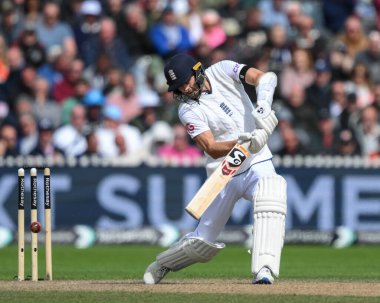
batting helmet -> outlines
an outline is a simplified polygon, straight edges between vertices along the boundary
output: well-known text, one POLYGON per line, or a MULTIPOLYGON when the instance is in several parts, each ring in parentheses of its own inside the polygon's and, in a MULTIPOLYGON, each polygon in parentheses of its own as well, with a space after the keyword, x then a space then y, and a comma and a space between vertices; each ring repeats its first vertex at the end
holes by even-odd
POLYGON ((195 59, 188 55, 183 53, 173 56, 165 65, 164 72, 167 83, 169 86, 168 90, 169 92, 177 90, 180 86, 186 83, 194 73, 194 66, 198 63, 195 59))

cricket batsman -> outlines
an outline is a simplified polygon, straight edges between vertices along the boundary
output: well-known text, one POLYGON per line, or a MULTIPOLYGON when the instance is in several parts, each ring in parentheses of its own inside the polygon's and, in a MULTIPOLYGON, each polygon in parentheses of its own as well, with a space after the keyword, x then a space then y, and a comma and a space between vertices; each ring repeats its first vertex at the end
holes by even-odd
POLYGON ((183 237, 169 248, 157 256, 155 261, 148 266, 144 274, 144 283, 149 284, 157 284, 171 271, 177 271, 198 262, 208 262, 226 245, 215 241, 229 219, 236 202, 242 198, 253 202, 253 235, 251 268, 253 276, 252 284, 272 284, 279 275, 281 253, 284 241, 286 209, 286 180, 276 173, 272 161, 272 155, 267 145, 268 138, 272 133, 278 122, 274 112, 271 108, 275 88, 277 84, 277 76, 272 72, 265 72, 233 61, 223 60, 204 69, 202 64, 187 54, 178 54, 168 60, 164 69, 169 91, 174 93, 175 99, 180 102, 179 117, 191 137, 204 152, 206 157, 206 169, 209 177, 237 142, 248 142, 250 155, 243 163, 240 168, 203 214, 196 229, 183 237), (255 108, 244 89, 244 84, 256 86, 257 100, 255 108))

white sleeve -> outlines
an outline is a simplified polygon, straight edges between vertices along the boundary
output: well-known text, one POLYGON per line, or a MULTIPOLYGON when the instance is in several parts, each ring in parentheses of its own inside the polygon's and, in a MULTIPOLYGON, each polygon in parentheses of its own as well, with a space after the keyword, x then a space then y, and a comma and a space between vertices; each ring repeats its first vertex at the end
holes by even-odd
POLYGON ((183 111, 179 111, 179 117, 182 123, 186 128, 188 133, 192 139, 198 135, 210 129, 208 125, 207 120, 201 112, 193 110, 187 110, 183 111))
POLYGON ((222 69, 226 74, 226 75, 232 79, 236 82, 241 83, 240 77, 239 77, 241 69, 245 66, 245 64, 241 64, 230 60, 224 60, 220 62, 220 65, 222 69))

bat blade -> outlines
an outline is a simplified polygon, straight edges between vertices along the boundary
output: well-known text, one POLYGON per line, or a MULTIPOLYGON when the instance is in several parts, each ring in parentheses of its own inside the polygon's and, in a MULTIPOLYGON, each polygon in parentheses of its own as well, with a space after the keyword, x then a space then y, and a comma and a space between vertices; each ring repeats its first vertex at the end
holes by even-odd
POLYGON ((196 219, 199 220, 203 214, 226 185, 248 157, 250 155, 248 148, 250 141, 241 144, 239 143, 235 144, 235 145, 221 163, 209 177, 201 187, 193 198, 188 204, 185 209, 188 213, 196 219))

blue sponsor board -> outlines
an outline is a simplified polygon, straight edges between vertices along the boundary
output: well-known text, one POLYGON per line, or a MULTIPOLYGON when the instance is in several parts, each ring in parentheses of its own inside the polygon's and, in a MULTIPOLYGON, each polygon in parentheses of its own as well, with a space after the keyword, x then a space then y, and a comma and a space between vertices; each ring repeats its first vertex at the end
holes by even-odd
MULTIPOLYGON (((198 222, 183 210, 206 178, 205 170, 199 167, 189 168, 149 167, 115 168, 98 167, 78 168, 52 168, 51 184, 52 220, 53 228, 60 229, 71 228, 76 225, 83 225, 104 229, 138 229, 144 227, 159 227, 167 225, 174 225, 181 230, 192 230, 198 222)), ((276 170, 286 178, 288 185, 288 213, 286 226, 288 230, 309 230, 330 231, 341 225, 347 226, 355 230, 380 231, 380 175, 376 169, 316 168, 288 168, 280 167, 276 170)), ((2 168, 0 174, 0 226, 15 230, 17 225, 17 168, 2 168)), ((245 226, 251 223, 252 205, 247 201, 239 201, 236 206, 228 223, 229 227, 245 226)), ((38 200, 39 220, 43 223, 43 176, 41 172, 38 177, 38 200)), ((26 171, 25 186, 25 199, 26 219, 29 220, 30 198, 30 178, 26 171)))

